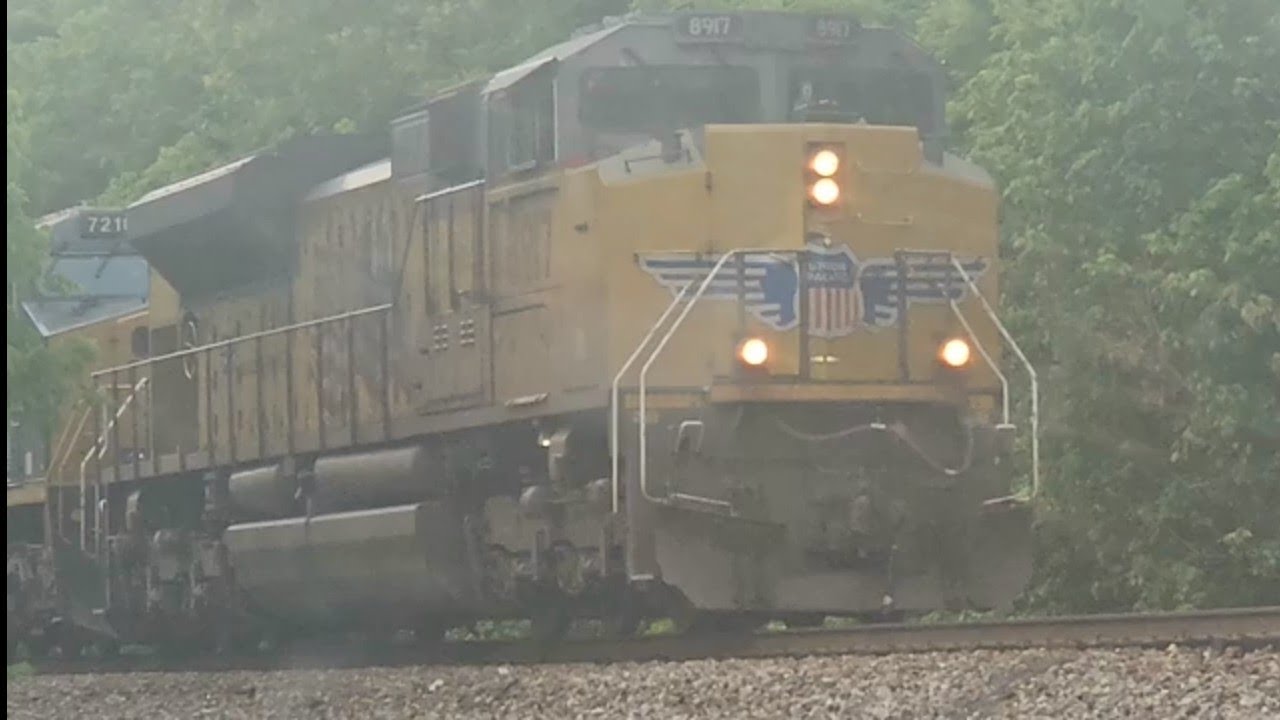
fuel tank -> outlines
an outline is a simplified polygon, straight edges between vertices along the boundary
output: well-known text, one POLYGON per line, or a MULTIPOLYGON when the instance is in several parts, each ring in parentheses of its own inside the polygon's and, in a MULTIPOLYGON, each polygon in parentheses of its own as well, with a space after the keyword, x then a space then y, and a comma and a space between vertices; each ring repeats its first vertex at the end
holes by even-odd
POLYGON ((476 611, 476 579, 472 576, 460 518, 455 509, 445 503, 427 502, 384 508, 232 525, 225 531, 224 540, 237 585, 256 610, 291 625, 413 627, 429 613, 459 613, 476 611))
POLYGON ((238 472, 231 475, 228 482, 228 492, 232 505, 238 513, 259 519, 277 518, 297 514, 298 503, 296 496, 298 487, 295 480, 285 475, 279 463, 238 472))
POLYGON ((322 458, 316 461, 314 466, 315 486, 313 497, 313 512, 328 513, 413 502, 446 495, 448 491, 445 483, 450 474, 439 467, 427 450, 420 446, 406 447, 322 458))

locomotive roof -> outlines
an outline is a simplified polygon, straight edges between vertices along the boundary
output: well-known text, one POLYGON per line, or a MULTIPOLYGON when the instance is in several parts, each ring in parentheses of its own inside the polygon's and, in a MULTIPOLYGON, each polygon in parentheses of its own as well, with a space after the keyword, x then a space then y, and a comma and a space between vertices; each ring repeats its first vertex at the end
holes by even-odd
MULTIPOLYGON (((288 272, 291 214, 297 204, 377 181, 390 174, 406 182, 463 182, 484 175, 488 152, 482 96, 498 94, 541 70, 559 65, 577 72, 583 63, 670 62, 691 56, 708 62, 725 48, 727 54, 802 54, 845 48, 829 57, 866 57, 868 62, 900 57, 912 64, 935 63, 906 36, 891 28, 865 27, 851 15, 765 11, 674 12, 610 18, 534 54, 515 65, 437 93, 392 121, 392 132, 369 136, 301 136, 146 194, 127 208, 130 242, 185 297, 208 296, 260 276, 288 272), (416 157, 404 163, 403 178, 389 146, 398 128, 406 138, 420 132, 430 135, 433 148, 447 149, 431 179, 416 157), (430 111, 430 122, 421 110, 456 97, 459 101, 430 111), (435 133, 446 133, 437 144, 435 133), (837 38, 829 28, 840 27, 837 38)), ((573 103, 572 83, 561 88, 566 103, 573 103)), ((572 121, 556 131, 569 135, 576 131, 572 121)))
POLYGON ((52 255, 79 255, 130 254, 134 252, 127 240, 127 234, 124 224, 113 225, 113 232, 99 232, 88 223, 124 215, 120 209, 101 209, 80 205, 44 215, 35 223, 36 228, 47 232, 50 240, 50 251, 52 255))
POLYGON ((315 184, 385 155, 385 139, 366 135, 327 135, 298 137, 148 193, 126 209, 130 242, 183 296, 194 297, 215 291, 247 273, 277 271, 291 239, 286 227, 294 205, 315 184))
POLYGON ((516 66, 505 69, 494 75, 485 86, 484 93, 489 94, 507 88, 541 68, 581 52, 632 23, 621 23, 583 34, 552 46, 532 56, 516 66))
POLYGON ((259 204, 298 192, 317 181, 369 160, 370 137, 356 135, 299 136, 271 148, 258 151, 226 164, 149 192, 127 208, 131 238, 136 241, 229 208, 240 202, 259 204))
MULTIPOLYGON (((484 86, 483 93, 490 94, 507 88, 542 68, 582 53, 601 41, 624 29, 637 26, 669 26, 675 31, 680 21, 699 16, 722 16, 740 19, 745 25, 738 40, 753 45, 774 34, 783 46, 798 47, 804 42, 798 38, 806 32, 805 23, 816 19, 837 18, 854 22, 859 32, 871 32, 891 35, 909 48, 908 52, 916 59, 936 65, 935 61, 909 37, 890 27, 863 25, 849 13, 828 13, 758 10, 738 10, 718 12, 675 12, 656 14, 633 13, 625 16, 605 18, 602 22, 579 29, 568 39, 538 52, 515 65, 501 70, 490 76, 484 86)), ((402 115, 418 111, 435 101, 477 81, 472 80, 433 94, 431 98, 404 109, 402 115)))

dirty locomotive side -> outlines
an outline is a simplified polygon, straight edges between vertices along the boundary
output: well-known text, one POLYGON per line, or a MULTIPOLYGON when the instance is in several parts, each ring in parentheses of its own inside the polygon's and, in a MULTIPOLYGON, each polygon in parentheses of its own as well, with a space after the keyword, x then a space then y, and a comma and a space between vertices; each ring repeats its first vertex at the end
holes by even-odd
POLYGON ((392 122, 389 142, 366 136, 303 137, 147 195, 127 209, 130 241, 181 298, 175 312, 150 318, 153 337, 177 338, 171 353, 153 341, 149 357, 95 374, 103 385, 143 389, 124 393, 155 419, 140 430, 127 414, 101 432, 103 446, 135 448, 92 464, 88 487, 51 487, 53 537, 67 555, 70 615, 88 632, 117 641, 222 642, 321 629, 412 630, 426 640, 482 618, 531 618, 537 634, 556 636, 574 619, 594 618, 625 634, 645 618, 675 617, 684 625, 746 628, 774 618, 804 625, 831 614, 882 617, 945 608, 1005 608, 1029 578, 1028 503, 1011 491, 1012 437, 1002 359, 1010 344, 997 322, 997 193, 984 171, 945 152, 942 79, 937 66, 901 34, 840 16, 769 13, 686 13, 622 19, 586 30, 518 66, 434 96, 392 122), (97 511, 74 515, 88 493, 97 511))

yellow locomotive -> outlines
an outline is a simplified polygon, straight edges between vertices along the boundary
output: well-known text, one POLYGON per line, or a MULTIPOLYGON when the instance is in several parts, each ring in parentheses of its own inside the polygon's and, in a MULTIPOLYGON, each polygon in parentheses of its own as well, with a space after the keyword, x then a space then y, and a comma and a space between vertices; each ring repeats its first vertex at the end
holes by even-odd
MULTIPOLYGON (((92 347, 94 368, 104 368, 145 357, 149 337, 148 308, 154 299, 172 306, 177 299, 161 278, 151 278, 147 263, 127 245, 124 212, 77 206, 40 219, 36 227, 49 235, 51 254, 36 295, 16 304, 14 321, 30 325, 48 347, 67 349, 71 343, 86 343, 92 347)), ((84 635, 74 631, 61 612, 53 555, 58 531, 50 521, 59 509, 77 516, 81 509, 58 506, 86 481, 94 450, 93 415, 106 409, 76 395, 60 410, 53 434, 46 438, 31 419, 20 414, 10 419, 7 497, 7 561, 10 653, 18 641, 37 649, 53 644, 76 647, 84 635)), ((129 418, 141 408, 137 405, 123 409, 122 416, 129 418)), ((144 450, 141 444, 123 447, 125 453, 144 450)), ((148 421, 144 413, 138 419, 145 425, 148 421)))
POLYGON ((127 208, 130 241, 180 297, 180 309, 151 317, 150 357, 95 373, 120 404, 144 402, 154 420, 149 431, 124 418, 99 430, 102 446, 146 445, 126 458, 110 453, 92 467, 89 488, 100 512, 61 522, 92 592, 78 596, 111 635, 150 641, 251 638, 258 630, 358 627, 374 632, 413 629, 428 638, 480 618, 532 617, 539 633, 558 634, 572 618, 599 618, 621 633, 656 615, 718 625, 1008 605, 1030 574, 1027 503, 1011 495, 1009 392, 1000 362, 1012 343, 993 313, 998 293, 997 193, 987 174, 944 150, 943 78, 937 66, 907 37, 842 16, 728 11, 625 18, 588 29, 514 67, 437 95, 391 123, 390 142, 363 136, 304 137, 152 193, 127 208))

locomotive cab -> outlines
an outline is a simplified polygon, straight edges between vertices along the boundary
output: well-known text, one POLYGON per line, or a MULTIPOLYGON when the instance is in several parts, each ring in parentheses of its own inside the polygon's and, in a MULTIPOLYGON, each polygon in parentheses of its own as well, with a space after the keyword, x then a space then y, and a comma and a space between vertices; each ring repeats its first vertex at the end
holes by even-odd
POLYGON ((998 295, 997 192, 983 170, 943 151, 945 122, 938 69, 912 44, 891 31, 862 28, 849 18, 697 14, 674 20, 681 65, 655 61, 584 69, 577 113, 593 155, 609 148, 597 164, 593 236, 605 244, 611 370, 616 370, 613 441, 627 462, 613 479, 631 525, 628 573, 677 587, 693 607, 719 610, 776 607, 805 612, 1008 605, 1029 577, 1028 511, 1011 493, 1001 331, 989 305, 998 295), (680 27, 723 28, 713 36, 679 32, 680 27))

